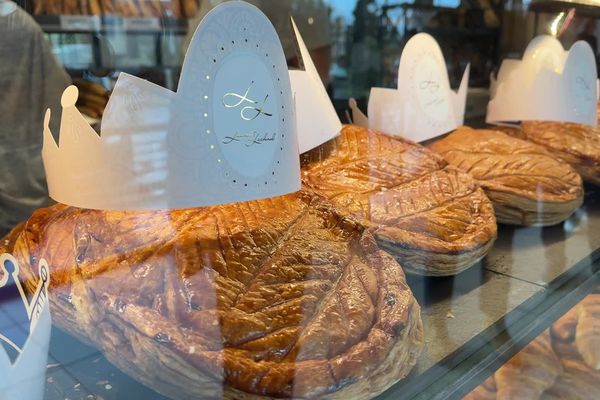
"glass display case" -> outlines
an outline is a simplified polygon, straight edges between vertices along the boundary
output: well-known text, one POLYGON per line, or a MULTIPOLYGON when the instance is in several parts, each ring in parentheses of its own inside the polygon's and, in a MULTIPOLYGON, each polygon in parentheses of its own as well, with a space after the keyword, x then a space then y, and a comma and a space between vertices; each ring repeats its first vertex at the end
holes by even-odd
MULTIPOLYGON (((597 60, 598 8, 594 2, 524 1, 251 0, 272 23, 282 45, 275 50, 260 25, 233 14, 202 32, 202 19, 222 1, 196 0, 0 0, 0 69, 0 94, 6 88, 0 112, 0 148, 9 171, 0 186, 0 226, 4 238, 0 250, 0 399, 13 399, 43 371, 43 400, 211 398, 244 399, 300 398, 459 399, 529 398, 600 399, 600 128, 564 122, 489 127, 485 117, 502 60, 521 57, 533 36, 551 33, 567 49, 579 39, 589 44, 597 60), (49 199, 40 152, 44 149, 69 147, 57 135, 72 134, 72 149, 88 144, 87 125, 104 135, 144 126, 147 134, 133 148, 115 147, 114 160, 181 167, 190 176, 214 175, 214 182, 202 189, 230 194, 255 186, 266 193, 288 166, 283 142, 266 158, 256 148, 273 143, 276 135, 227 135, 215 147, 238 144, 256 160, 238 171, 242 152, 215 156, 184 133, 197 128, 203 138, 219 129, 199 124, 218 107, 236 111, 245 122, 275 116, 285 139, 286 109, 302 102, 287 102, 278 61, 283 61, 291 71, 315 69, 343 125, 340 136, 299 155, 299 192, 249 202, 217 201, 203 207, 129 210, 66 206, 49 199), (372 87, 397 88, 402 51, 418 33, 428 33, 439 43, 447 69, 449 88, 459 89, 465 69, 470 68, 463 125, 472 126, 417 144, 394 132, 378 133, 359 126, 349 102, 366 111, 372 87), (256 69, 226 63, 238 47, 264 58, 278 110, 270 109, 272 92, 253 100, 255 80, 238 92, 233 89, 212 104, 212 92, 187 94, 197 121, 172 107, 168 115, 180 154, 166 154, 156 133, 165 123, 160 108, 184 86, 185 55, 199 25, 198 59, 208 67, 188 80, 188 85, 231 84, 218 75, 229 67, 244 79, 256 69), (130 80, 128 102, 110 100, 126 73, 151 82, 153 86, 130 80), (39 332, 52 317, 47 350, 39 332), (34 367, 36 344, 48 359, 34 367), (201 169, 185 151, 201 153, 201 169), (74 97, 63 91, 71 83, 78 89, 74 97), (268 174, 250 173, 264 163, 268 174), (312 61, 301 56, 304 41, 312 61), (537 356, 550 372, 539 372, 537 356), (577 393, 564 388, 582 382, 577 393), (302 40, 288 20, 293 16, 302 40), (222 164, 231 164, 234 172, 219 169, 222 164), (121 117, 102 121, 107 112, 121 117), (581 368, 565 364, 576 358, 581 368), (518 392, 529 385, 536 390, 518 392)), ((104 180, 90 184, 65 177, 80 192, 89 186, 112 195, 104 180)), ((76 157, 72 158, 95 165, 96 154, 76 157)), ((131 179, 132 193, 142 181, 131 179)), ((180 179, 166 173, 162 181, 180 179)))
MULTIPOLYGON (((426 278, 409 274, 408 282, 422 308, 425 347, 415 368, 410 375, 376 398, 385 399, 433 399, 462 398, 542 332, 590 293, 594 293, 600 284, 599 249, 598 191, 591 187, 585 199, 586 205, 562 225, 549 228, 513 228, 501 225, 495 246, 487 258, 472 268, 454 277, 442 278, 426 278)), ((56 328, 53 333, 46 391, 47 399, 69 398, 84 399, 91 395, 106 399, 135 398, 162 398, 122 373, 108 362, 96 349, 87 346, 56 328)), ((594 398, 598 392, 589 393, 589 398, 594 398)), ((522 373, 527 376, 527 369, 522 369, 522 373)))

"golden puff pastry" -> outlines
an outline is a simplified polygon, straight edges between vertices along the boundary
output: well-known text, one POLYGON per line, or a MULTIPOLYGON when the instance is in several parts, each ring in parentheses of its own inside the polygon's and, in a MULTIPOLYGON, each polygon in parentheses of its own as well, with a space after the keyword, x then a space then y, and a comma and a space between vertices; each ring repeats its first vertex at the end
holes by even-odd
POLYGON ((398 259, 404 268, 411 272, 424 275, 443 276, 454 275, 473 265, 485 256, 495 241, 497 230, 492 204, 481 189, 470 176, 449 165, 442 157, 423 147, 412 142, 355 126, 345 126, 339 137, 307 153, 302 156, 303 181, 306 186, 329 199, 341 212, 359 220, 373 231, 380 245, 398 259))
POLYGON ((441 155, 451 164, 459 169, 472 175, 493 203, 498 222, 516 225, 534 225, 541 226, 554 225, 563 221, 582 205, 584 192, 582 178, 570 165, 547 152, 543 147, 530 142, 512 137, 502 132, 493 130, 477 130, 466 127, 461 127, 446 137, 431 144, 429 148, 441 155))
POLYGON ((524 136, 528 140, 543 146, 551 153, 567 162, 575 168, 585 181, 598 185, 600 185, 600 131, 596 128, 586 126, 572 123, 524 121, 521 127, 524 136))
POLYGON ((339 214, 328 202, 305 191, 277 198, 198 209, 157 212, 108 212, 78 209, 61 205, 39 210, 24 224, 16 228, 3 242, 1 251, 13 253, 22 266, 23 280, 32 281, 37 260, 46 259, 52 271, 50 298, 54 322, 68 332, 99 348, 113 364, 144 384, 173 399, 372 398, 408 374, 416 362, 424 343, 420 309, 407 284, 402 269, 392 257, 379 249, 372 235, 360 224, 339 214))

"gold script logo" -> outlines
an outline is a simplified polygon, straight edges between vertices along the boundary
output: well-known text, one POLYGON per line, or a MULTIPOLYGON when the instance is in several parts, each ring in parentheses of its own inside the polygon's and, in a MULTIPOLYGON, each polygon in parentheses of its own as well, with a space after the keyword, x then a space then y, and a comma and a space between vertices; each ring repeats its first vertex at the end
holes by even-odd
POLYGON ((254 84, 253 80, 244 94, 240 94, 233 92, 229 92, 224 95, 222 100, 223 104, 226 108, 237 108, 241 107, 240 116, 244 121, 252 121, 256 119, 260 116, 272 117, 273 115, 265 110, 269 97, 268 93, 265 97, 262 103, 251 98, 250 93, 254 84))

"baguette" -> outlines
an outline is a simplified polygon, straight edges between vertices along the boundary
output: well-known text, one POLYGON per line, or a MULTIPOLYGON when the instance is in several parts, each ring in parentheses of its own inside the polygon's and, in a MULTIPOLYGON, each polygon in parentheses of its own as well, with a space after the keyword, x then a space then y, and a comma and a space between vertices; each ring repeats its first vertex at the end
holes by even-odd
POLYGON ((123 16, 130 17, 139 17, 140 13, 137 6, 136 5, 135 0, 120 0, 119 3, 121 4, 122 8, 123 16))
POLYGON ((172 18, 177 19, 181 18, 181 8, 179 0, 168 0, 162 2, 163 10, 162 16, 166 18, 172 18))
POLYGON ((106 106, 107 102, 106 98, 92 95, 84 93, 80 93, 79 95, 79 99, 83 103, 89 105, 94 105, 102 108, 103 110, 106 106))
POLYGON ((92 108, 85 105, 79 105, 78 103, 77 107, 79 111, 83 114, 93 118, 97 118, 101 117, 101 113, 99 113, 97 109, 92 108))
POLYGON ((34 6, 33 10, 33 14, 36 15, 44 15, 46 10, 46 8, 44 5, 45 1, 43 0, 34 0, 33 6, 34 6))
POLYGON ((181 0, 183 13, 185 17, 189 19, 195 17, 199 9, 199 4, 197 0, 181 0))
POLYGON ((148 3, 147 1, 149 7, 152 11, 152 16, 154 17, 161 18, 163 14, 163 9, 160 0, 148 0, 148 3))
POLYGON ((64 14, 71 15, 79 15, 82 13, 79 9, 79 4, 78 0, 64 0, 63 5, 64 14))
POLYGON ((53 0, 46 3, 46 14, 49 15, 60 15, 62 11, 62 0, 53 0))
POLYGON ((145 17, 153 17, 153 14, 152 9, 149 3, 149 0, 137 0, 137 4, 140 11, 140 16, 145 17))
POLYGON ((89 0, 89 13, 92 15, 102 15, 102 9, 100 4, 100 0, 89 0))
POLYGON ((113 15, 117 14, 117 9, 113 1, 114 0, 102 0, 103 13, 106 15, 113 15))
POLYGON ((82 15, 88 15, 92 14, 90 12, 89 1, 87 0, 79 0, 79 8, 81 12, 82 15))
POLYGON ((92 93, 96 95, 102 96, 106 96, 108 99, 108 91, 101 85, 97 83, 81 78, 73 78, 73 84, 78 87, 80 91, 92 93))

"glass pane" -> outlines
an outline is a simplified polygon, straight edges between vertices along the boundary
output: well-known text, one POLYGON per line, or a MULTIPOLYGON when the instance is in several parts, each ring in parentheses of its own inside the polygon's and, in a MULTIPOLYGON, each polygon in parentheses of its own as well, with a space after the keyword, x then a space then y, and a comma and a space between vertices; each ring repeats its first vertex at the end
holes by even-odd
MULTIPOLYGON (((597 59, 600 9, 594 2, 425 0, 246 0, 264 14, 276 33, 246 14, 229 12, 224 0, 0 0, 0 213, 0 400, 131 399, 342 399, 600 399, 598 286, 600 281, 600 136, 597 126, 527 117, 505 124, 488 124, 490 98, 500 90, 496 80, 504 60, 519 60, 535 35, 549 34, 554 47, 567 49, 582 39, 597 59), (203 207, 104 207, 94 205, 141 203, 176 191, 187 201, 197 193, 217 199, 203 207), (435 49, 424 47, 409 67, 411 80, 399 79, 402 52, 425 32, 438 42, 444 60, 437 62, 435 49), (203 31, 192 56, 199 69, 182 73, 194 34, 206 16, 221 9, 226 17, 203 31), (294 19, 312 59, 302 59, 289 17, 294 19), (295 183, 297 191, 273 197, 270 186, 295 183), (235 201, 258 186, 262 192, 250 201, 235 201), (296 151, 307 138, 316 139, 317 147, 296 151), (71 198, 89 201, 76 207, 71 198), (293 156, 277 158, 284 149, 293 156)), ((553 85, 541 108, 560 114, 578 111, 581 85, 596 103, 582 56, 573 85, 553 85)), ((543 75, 562 73, 566 52, 548 50, 543 75)), ((514 96, 514 103, 528 108, 530 98, 514 96)))

